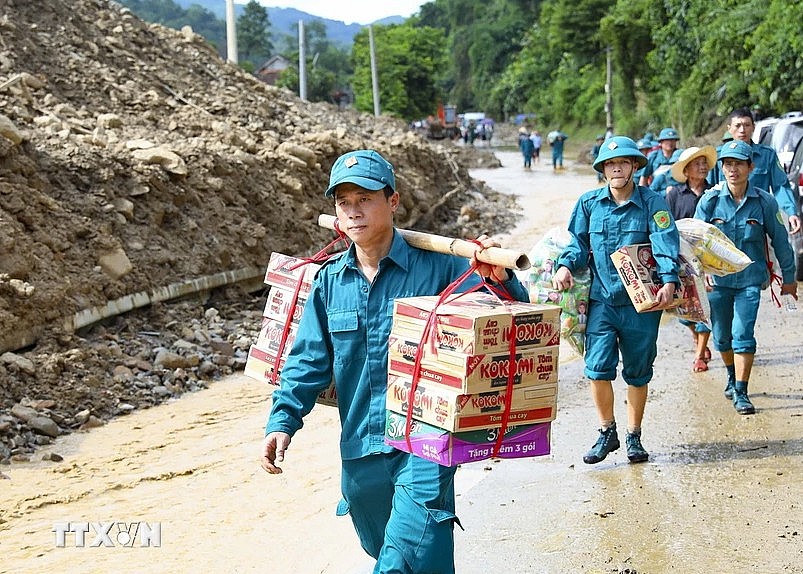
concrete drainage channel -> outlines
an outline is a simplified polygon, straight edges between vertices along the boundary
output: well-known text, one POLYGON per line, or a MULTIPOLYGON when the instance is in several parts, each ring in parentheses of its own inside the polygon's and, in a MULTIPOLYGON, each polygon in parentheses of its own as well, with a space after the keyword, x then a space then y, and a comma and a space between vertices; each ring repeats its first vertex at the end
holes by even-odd
MULTIPOLYGON (((159 302, 168 301, 204 293, 225 286, 240 285, 250 292, 259 290, 263 286, 264 269, 253 267, 247 267, 174 283, 161 287, 149 292, 143 291, 131 294, 109 301, 104 304, 81 310, 65 318, 63 325, 66 332, 73 332, 102 320, 159 302)), ((44 330, 42 326, 34 326, 29 330, 8 336, 0 342, 0 353, 11 352, 30 346, 36 342, 44 330)))

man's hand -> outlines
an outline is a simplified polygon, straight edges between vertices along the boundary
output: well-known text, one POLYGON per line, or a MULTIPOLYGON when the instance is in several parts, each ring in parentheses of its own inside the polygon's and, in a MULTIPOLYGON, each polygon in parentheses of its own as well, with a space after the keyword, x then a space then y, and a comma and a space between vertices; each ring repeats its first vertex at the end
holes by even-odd
POLYGON ((675 291, 675 283, 665 283, 656 294, 656 305, 651 309, 656 310, 669 308, 673 304, 673 300, 675 291))
POLYGON ((501 283, 510 279, 507 269, 503 266, 495 266, 488 263, 480 262, 476 256, 478 252, 490 247, 502 247, 498 241, 484 234, 480 236, 475 240, 481 244, 481 248, 475 253, 471 259, 471 264, 477 266, 476 273, 484 279, 489 279, 494 282, 501 283))
POLYGON ((557 271, 553 274, 552 281, 553 288, 559 291, 563 291, 569 289, 574 286, 575 283, 571 272, 566 266, 560 266, 557 271))
POLYGON ((793 296, 796 301, 798 299, 797 290, 797 282, 787 284, 783 284, 781 287, 781 295, 789 294, 793 296))
POLYGON ((789 216, 788 220, 790 228, 790 233, 795 234, 801 231, 801 219, 797 215, 789 216))
POLYGON ((278 466, 276 466, 275 462, 283 462, 284 458, 284 454, 290 444, 291 438, 289 434, 281 432, 272 432, 266 436, 263 442, 260 461, 262 468, 270 474, 282 474, 282 469, 278 466))

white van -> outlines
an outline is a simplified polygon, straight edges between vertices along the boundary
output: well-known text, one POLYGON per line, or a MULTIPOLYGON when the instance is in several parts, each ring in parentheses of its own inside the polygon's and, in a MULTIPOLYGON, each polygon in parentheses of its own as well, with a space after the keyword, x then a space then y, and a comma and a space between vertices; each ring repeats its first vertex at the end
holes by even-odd
POLYGON ((767 145, 770 145, 769 138, 773 126, 780 120, 775 117, 769 117, 755 122, 755 128, 752 137, 753 143, 759 143, 767 145))
POLYGON ((788 172, 791 161, 797 145, 803 138, 803 115, 795 115, 791 112, 779 119, 772 127, 769 142, 763 142, 771 146, 776 152, 783 169, 788 172))

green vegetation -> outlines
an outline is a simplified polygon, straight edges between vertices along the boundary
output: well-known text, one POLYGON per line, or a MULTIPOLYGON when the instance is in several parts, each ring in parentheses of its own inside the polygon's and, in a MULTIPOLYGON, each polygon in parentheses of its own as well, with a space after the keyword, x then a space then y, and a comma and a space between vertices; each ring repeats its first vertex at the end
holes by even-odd
POLYGON ((175 29, 180 29, 188 24, 194 31, 202 36, 213 45, 220 53, 224 54, 226 47, 226 39, 225 22, 217 17, 210 11, 198 5, 192 5, 186 10, 172 0, 120 0, 121 4, 129 9, 140 18, 149 22, 156 22, 175 29))
MULTIPOLYGON (((447 67, 443 49, 445 37, 442 31, 432 28, 391 25, 374 27, 374 45, 382 47, 376 49, 376 61, 380 95, 379 99, 382 111, 403 118, 422 118, 435 112, 439 95, 436 85, 438 74, 447 67)), ((353 50, 354 73, 353 86, 356 108, 367 111, 374 111, 368 29, 356 35, 353 50)))
MULTIPOLYGON (((311 101, 327 101, 335 104, 334 95, 343 90, 349 85, 353 72, 349 51, 332 43, 327 36, 325 24, 318 19, 304 25, 305 42, 307 89, 307 98, 311 101)), ((279 79, 278 84, 299 94, 299 73, 297 67, 290 67, 279 79)), ((289 38, 282 54, 293 62, 297 62, 299 54, 297 39, 289 38)))
MULTIPOLYGON (((723 118, 733 107, 759 105, 769 114, 803 108, 803 35, 799 32, 803 0, 515 0, 432 0, 402 25, 373 26, 382 112, 411 120, 434 113, 439 102, 456 104, 459 110, 480 110, 501 121, 523 112, 536 113, 539 125, 562 125, 597 131, 605 128, 605 84, 608 53, 612 63, 612 109, 616 132, 638 134, 673 124, 686 139, 718 128, 723 118)), ((327 45, 325 29, 310 28, 321 47, 310 52, 308 84, 310 100, 328 100, 335 89, 353 88, 356 108, 369 112, 373 111, 367 29, 356 34, 350 56, 327 45)), ((141 17, 145 8, 158 13, 157 21, 176 26, 176 5, 170 0, 123 0, 141 17)), ((203 8, 193 6, 196 24, 185 20, 198 32, 220 45, 201 25, 209 26, 203 8)), ((287 87, 298 86, 297 70, 282 80, 287 87)), ((298 54, 289 45, 283 54, 294 62, 298 54)))
POLYGON ((249 0, 242 14, 237 19, 237 29, 238 61, 243 68, 252 72, 271 56, 273 52, 273 45, 270 39, 270 24, 267 11, 263 6, 254 0, 249 0))

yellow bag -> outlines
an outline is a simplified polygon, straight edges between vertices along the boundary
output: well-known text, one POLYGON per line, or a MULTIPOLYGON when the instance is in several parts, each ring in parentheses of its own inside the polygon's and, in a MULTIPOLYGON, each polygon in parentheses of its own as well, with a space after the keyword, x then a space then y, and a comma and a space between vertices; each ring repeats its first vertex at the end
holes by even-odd
POLYGON ((741 271, 750 265, 752 261, 745 253, 738 249, 732 241, 720 230, 715 226, 702 220, 691 218, 683 218, 675 222, 682 238, 688 242, 692 247, 694 254, 699 260, 705 272, 719 276, 723 276, 741 271))

